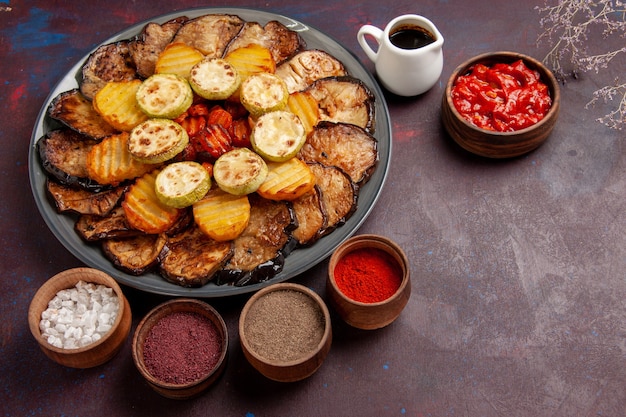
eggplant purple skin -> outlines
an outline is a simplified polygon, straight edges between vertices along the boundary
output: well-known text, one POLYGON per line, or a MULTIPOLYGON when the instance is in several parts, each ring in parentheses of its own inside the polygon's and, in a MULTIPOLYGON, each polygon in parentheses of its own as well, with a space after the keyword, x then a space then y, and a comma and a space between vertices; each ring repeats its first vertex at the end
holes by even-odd
POLYGON ((46 144, 48 139, 55 131, 51 131, 37 141, 36 146, 37 153, 39 157, 41 165, 45 172, 54 178, 62 184, 74 187, 79 187, 91 191, 95 193, 111 189, 111 186, 101 184, 88 177, 75 176, 64 171, 55 165, 49 158, 46 144))

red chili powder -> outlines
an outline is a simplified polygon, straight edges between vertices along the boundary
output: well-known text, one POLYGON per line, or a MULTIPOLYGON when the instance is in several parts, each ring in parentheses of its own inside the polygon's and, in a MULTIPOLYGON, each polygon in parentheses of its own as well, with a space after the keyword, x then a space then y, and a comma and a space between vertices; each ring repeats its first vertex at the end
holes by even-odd
POLYGON ((157 379, 167 383, 178 384, 185 384, 201 379, 207 375, 215 368, 221 353, 222 340, 217 328, 211 320, 197 313, 191 312, 173 312, 160 320, 155 324, 146 337, 144 347, 144 362, 149 373, 157 379))
POLYGON ((375 248, 361 248, 350 252, 341 258, 335 267, 334 275, 337 286, 344 295, 356 301, 367 303, 373 303, 382 301, 392 296, 399 288, 402 278, 402 270, 397 261, 389 254, 383 250, 375 248))

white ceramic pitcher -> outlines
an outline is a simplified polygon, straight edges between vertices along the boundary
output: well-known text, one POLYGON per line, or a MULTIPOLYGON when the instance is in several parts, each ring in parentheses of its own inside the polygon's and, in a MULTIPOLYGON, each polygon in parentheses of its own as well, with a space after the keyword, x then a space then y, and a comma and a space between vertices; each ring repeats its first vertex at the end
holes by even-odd
POLYGON ((403 96, 413 96, 421 94, 427 91, 436 84, 440 77, 443 66, 443 53, 442 48, 444 41, 443 36, 432 22, 423 16, 409 14, 395 17, 383 30, 371 25, 365 25, 360 28, 357 35, 358 42, 368 57, 374 63, 378 79, 387 90, 395 94, 403 96), (404 49, 393 44, 390 38, 396 31, 412 27, 422 30, 433 36, 433 42, 426 45, 412 49, 404 49), (376 52, 367 41, 366 36, 370 36, 378 44, 376 52))

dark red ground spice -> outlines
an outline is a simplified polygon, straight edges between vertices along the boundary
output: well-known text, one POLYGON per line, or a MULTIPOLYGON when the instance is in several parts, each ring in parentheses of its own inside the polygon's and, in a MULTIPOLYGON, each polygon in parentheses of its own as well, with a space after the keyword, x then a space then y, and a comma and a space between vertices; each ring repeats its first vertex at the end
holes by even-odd
POLYGON ((144 346, 144 362, 149 373, 159 380, 167 383, 178 384, 185 384, 201 379, 210 373, 215 367, 220 356, 222 341, 217 328, 210 320, 197 313, 189 312, 174 312, 164 317, 153 326, 146 338, 144 346))

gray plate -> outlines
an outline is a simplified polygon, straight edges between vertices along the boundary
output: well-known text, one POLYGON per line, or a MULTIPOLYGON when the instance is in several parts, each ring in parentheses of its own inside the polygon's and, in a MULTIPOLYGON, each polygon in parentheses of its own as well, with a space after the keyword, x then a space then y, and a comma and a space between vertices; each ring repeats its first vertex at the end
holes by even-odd
MULTIPOLYGON (((147 292, 172 296, 183 296, 203 298, 220 297, 256 291, 271 284, 287 280, 308 270, 329 256, 339 244, 356 232, 370 213, 378 198, 388 172, 392 143, 389 113, 381 90, 372 76, 353 54, 330 37, 302 23, 287 17, 257 10, 233 8, 198 8, 173 13, 148 20, 162 23, 179 16, 195 17, 212 13, 236 14, 246 21, 254 21, 264 24, 273 19, 300 33, 306 42, 308 49, 322 49, 343 62, 351 75, 363 81, 372 91, 376 99, 376 130, 375 135, 378 140, 379 163, 370 180, 360 190, 358 209, 346 223, 308 248, 294 250, 286 259, 283 271, 268 281, 243 287, 224 285, 220 286, 210 283, 200 288, 184 288, 168 282, 156 273, 148 273, 138 277, 127 274, 117 269, 103 255, 98 245, 86 245, 74 230, 74 217, 58 214, 46 195, 45 186, 46 175, 41 166, 35 148, 36 142, 48 131, 59 126, 45 114, 49 104, 59 93, 76 88, 82 66, 89 53, 67 73, 50 93, 39 114, 32 133, 29 156, 29 169, 31 188, 38 208, 49 228, 56 237, 71 253, 88 266, 102 270, 114 277, 119 283, 147 292)), ((102 44, 130 38, 139 33, 148 21, 133 26, 106 40, 102 44)))

